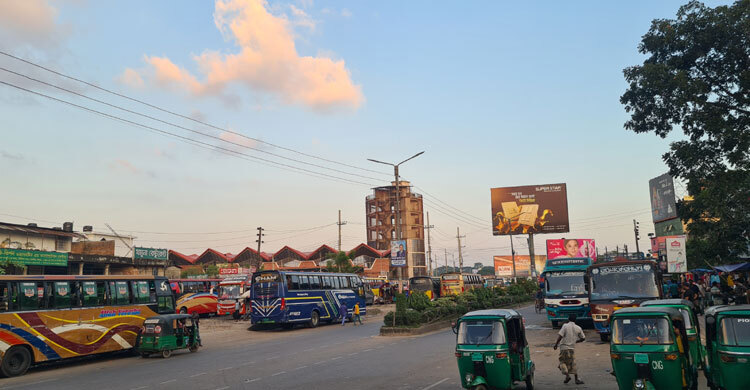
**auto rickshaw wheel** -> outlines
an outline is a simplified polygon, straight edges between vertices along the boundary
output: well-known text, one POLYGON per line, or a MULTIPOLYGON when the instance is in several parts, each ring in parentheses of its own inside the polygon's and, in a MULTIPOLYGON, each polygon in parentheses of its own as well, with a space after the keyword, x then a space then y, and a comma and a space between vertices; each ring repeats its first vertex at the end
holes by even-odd
POLYGON ((143 358, 149 358, 150 354, 151 353, 145 352, 141 352, 140 355, 143 358))
POLYGON ((168 349, 164 349, 166 350, 162 350, 161 354, 163 358, 168 358, 172 355, 171 354, 172 351, 168 349))
POLYGON ((528 390, 533 390, 534 388, 534 375, 533 373, 529 373, 526 378, 525 380, 526 388, 528 390))
POLYGON ((31 364, 31 353, 25 346, 12 346, 4 355, 0 366, 0 370, 5 377, 11 377, 24 374, 28 369, 31 364))
POLYGON ((603 342, 609 342, 610 338, 610 335, 608 334, 600 334, 600 340, 603 342))
POLYGON ((192 353, 197 352, 198 350, 198 345, 193 345, 189 347, 189 351, 192 353))

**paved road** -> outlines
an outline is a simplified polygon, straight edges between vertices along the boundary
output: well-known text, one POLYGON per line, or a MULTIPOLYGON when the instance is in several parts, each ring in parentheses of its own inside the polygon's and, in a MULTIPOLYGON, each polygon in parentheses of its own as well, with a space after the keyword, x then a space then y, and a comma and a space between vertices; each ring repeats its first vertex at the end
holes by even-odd
MULTIPOLYGON (((368 319, 363 326, 326 325, 315 329, 302 328, 285 331, 250 332, 246 330, 246 325, 225 321, 217 326, 218 321, 206 322, 204 334, 205 347, 196 353, 176 353, 170 359, 130 357, 100 358, 34 369, 22 378, 0 379, 0 389, 150 389, 206 389, 210 390, 251 389, 396 389, 436 390, 460 388, 458 372, 453 354, 455 337, 449 329, 418 337, 382 337, 377 335, 382 321, 381 317, 368 319)), ((533 359, 537 366, 537 389, 617 389, 614 379, 610 374, 609 345, 601 343, 593 330, 586 330, 588 341, 578 346, 579 371, 586 385, 562 385, 562 376, 557 369, 557 353, 550 348, 556 337, 543 315, 535 315, 532 307, 520 309, 526 318, 528 338, 533 359)))

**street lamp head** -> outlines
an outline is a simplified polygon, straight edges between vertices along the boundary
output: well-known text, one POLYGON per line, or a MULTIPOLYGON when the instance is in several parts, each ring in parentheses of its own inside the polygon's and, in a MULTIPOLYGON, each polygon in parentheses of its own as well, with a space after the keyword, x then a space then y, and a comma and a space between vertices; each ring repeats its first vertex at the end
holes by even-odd
POLYGON ((397 166, 402 164, 406 162, 423 154, 425 152, 423 151, 422 151, 418 153, 409 158, 408 158, 397 164, 396 164, 397 166))

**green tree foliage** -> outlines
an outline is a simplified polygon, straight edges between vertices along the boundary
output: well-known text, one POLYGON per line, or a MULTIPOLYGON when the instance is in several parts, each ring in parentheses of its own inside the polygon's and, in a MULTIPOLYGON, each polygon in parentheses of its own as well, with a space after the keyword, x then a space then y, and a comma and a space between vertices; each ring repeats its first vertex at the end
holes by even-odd
POLYGON ((620 99, 631 116, 625 124, 626 129, 639 133, 652 132, 664 139, 675 127, 681 129, 686 137, 671 143, 670 149, 663 157, 672 175, 685 180, 691 200, 678 203, 678 216, 689 225, 688 251, 698 258, 716 263, 735 261, 738 254, 747 252, 750 227, 750 119, 750 0, 740 0, 729 6, 708 7, 693 0, 678 10, 676 19, 655 19, 640 43, 638 51, 648 56, 643 64, 626 68, 623 73, 630 86, 620 99))
POLYGON ((209 276, 210 277, 215 277, 219 275, 219 270, 218 266, 214 265, 209 265, 205 267, 205 274, 209 276))
POLYGON ((329 272, 358 273, 362 273, 364 269, 360 266, 354 266, 351 260, 354 260, 345 252, 341 251, 335 254, 331 254, 327 255, 326 259, 334 259, 326 265, 326 270, 329 272))
POLYGON ((181 278, 189 278, 190 276, 194 276, 199 275, 203 272, 199 269, 190 267, 192 268, 188 268, 181 271, 181 278))
POLYGON ((488 276, 495 275, 495 272, 494 267, 490 266, 483 266, 478 272, 479 275, 488 276))

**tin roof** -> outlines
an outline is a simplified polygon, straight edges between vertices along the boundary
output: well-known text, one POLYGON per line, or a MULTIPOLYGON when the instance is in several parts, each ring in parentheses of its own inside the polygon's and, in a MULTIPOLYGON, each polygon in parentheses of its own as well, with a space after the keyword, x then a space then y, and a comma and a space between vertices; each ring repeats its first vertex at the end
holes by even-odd
POLYGON ((50 228, 38 227, 0 222, 0 230, 14 231, 15 232, 30 234, 47 235, 84 239, 87 238, 83 235, 75 232, 68 232, 61 230, 50 228))

